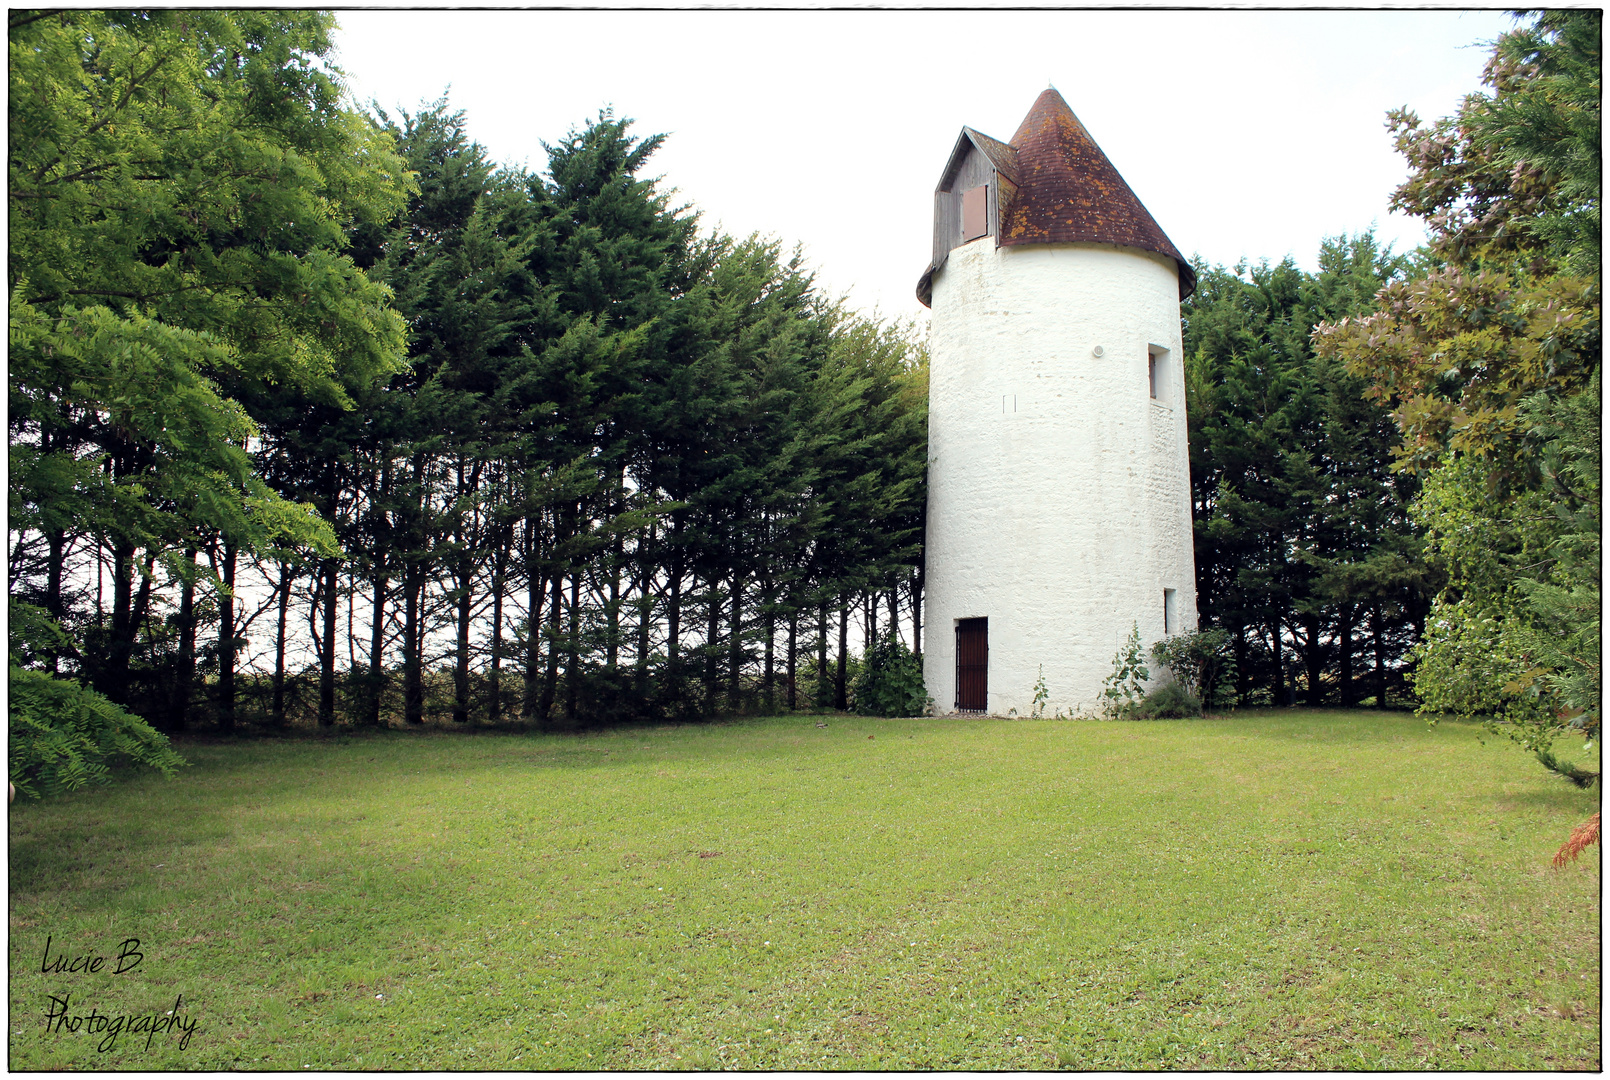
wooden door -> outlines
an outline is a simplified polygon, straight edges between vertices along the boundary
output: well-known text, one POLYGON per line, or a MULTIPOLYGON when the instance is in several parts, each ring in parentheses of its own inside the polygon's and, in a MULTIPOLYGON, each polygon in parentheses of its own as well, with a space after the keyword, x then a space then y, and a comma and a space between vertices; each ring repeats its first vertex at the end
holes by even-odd
POLYGON ((988 618, 959 619, 956 626, 956 709, 960 711, 987 712, 988 618))

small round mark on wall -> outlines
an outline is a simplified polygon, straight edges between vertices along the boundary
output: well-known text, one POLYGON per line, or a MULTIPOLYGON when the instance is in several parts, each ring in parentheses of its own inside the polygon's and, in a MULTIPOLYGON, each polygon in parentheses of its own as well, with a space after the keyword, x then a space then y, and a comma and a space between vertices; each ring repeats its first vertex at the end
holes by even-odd
POLYGON ((1100 359, 1104 354, 1104 348, 1100 345, 1096 345, 1092 350, 1093 357, 1100 359))

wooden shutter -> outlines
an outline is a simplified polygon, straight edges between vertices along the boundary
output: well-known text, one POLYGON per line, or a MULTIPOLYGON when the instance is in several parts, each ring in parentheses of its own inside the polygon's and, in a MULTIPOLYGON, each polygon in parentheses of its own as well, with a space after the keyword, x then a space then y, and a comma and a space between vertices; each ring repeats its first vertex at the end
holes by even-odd
POLYGON ((988 630, 987 617, 958 620, 956 627, 956 710, 961 711, 987 712, 988 630))
POLYGON ((973 188, 964 192, 962 202, 963 242, 971 241, 987 234, 987 185, 973 188))

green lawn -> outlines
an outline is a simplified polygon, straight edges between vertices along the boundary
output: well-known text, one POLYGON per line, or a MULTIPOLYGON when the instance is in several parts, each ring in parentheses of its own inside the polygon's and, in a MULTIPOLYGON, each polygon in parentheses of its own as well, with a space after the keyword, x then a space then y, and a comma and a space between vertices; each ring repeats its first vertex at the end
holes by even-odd
POLYGON ((10 1068, 15 1069, 1078 1068, 1599 1069, 1600 848, 1563 872, 1548 865, 1554 850, 1599 801, 1551 776, 1519 750, 1454 722, 1432 729, 1409 715, 1279 710, 1224 719, 1143 723, 1031 721, 782 717, 719 726, 639 729, 584 736, 402 734, 180 746, 195 765, 170 782, 149 776, 10 812, 10 1068), (51 996, 67 1000, 64 1015, 165 1015, 179 995, 195 1034, 181 1051, 178 1031, 117 1037, 45 1027, 51 996), (41 972, 48 934, 51 956, 113 956, 99 973, 41 972), (130 972, 110 974, 121 942, 135 936, 144 959, 130 972))

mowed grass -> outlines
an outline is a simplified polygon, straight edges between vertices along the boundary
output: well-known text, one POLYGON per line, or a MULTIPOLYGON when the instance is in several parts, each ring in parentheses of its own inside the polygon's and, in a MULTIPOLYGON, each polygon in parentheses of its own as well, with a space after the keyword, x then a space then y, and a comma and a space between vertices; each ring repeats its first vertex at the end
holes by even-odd
POLYGON ((11 1069, 1052 1069, 1061 1068, 1596 1069, 1600 1068, 1600 849, 1560 872, 1548 860, 1573 827, 1598 808, 1598 793, 1573 790, 1515 748, 1453 722, 1432 729, 1409 715, 1281 710, 1179 722, 1030 721, 792 717, 570 736, 393 734, 181 747, 195 764, 172 783, 148 776, 9 813, 11 1069), (70 995, 69 1015, 165 1013, 178 995, 199 1026, 183 1051, 176 1035, 118 1037, 44 1029, 49 997, 70 995), (40 973, 47 934, 53 955, 115 955, 124 938, 139 937, 144 960, 125 975, 40 973))

